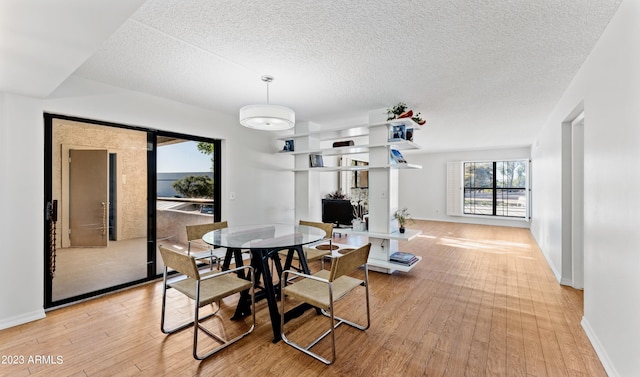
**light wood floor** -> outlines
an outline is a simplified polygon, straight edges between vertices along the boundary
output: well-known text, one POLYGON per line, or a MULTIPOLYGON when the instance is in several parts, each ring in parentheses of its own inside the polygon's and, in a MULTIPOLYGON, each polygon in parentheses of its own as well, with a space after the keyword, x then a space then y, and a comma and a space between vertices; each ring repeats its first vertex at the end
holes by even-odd
MULTIPOLYGON (((410 227, 423 229, 422 236, 408 243, 401 243, 400 249, 420 255, 424 258, 410 273, 383 274, 370 272, 372 326, 365 332, 342 326, 337 329, 338 359, 334 365, 327 367, 281 342, 273 345, 266 301, 257 303, 257 328, 250 336, 203 362, 196 362, 191 355, 192 328, 170 336, 160 333, 161 283, 153 283, 47 313, 46 319, 0 331, 0 354, 5 362, 12 355, 25 358, 22 365, 0 365, 0 375, 23 376, 197 376, 240 376, 524 376, 528 377, 585 376, 606 376, 604 370, 580 325, 583 301, 582 292, 558 284, 528 230, 523 229, 418 221, 410 227)), ((168 303, 175 308, 170 314, 190 315, 187 300, 172 295, 168 303)), ((348 314, 358 315, 362 297, 356 294, 341 301, 348 314)), ((318 319, 311 311, 289 324, 295 329, 303 319, 318 319)), ((223 318, 227 320, 235 302, 224 302, 223 318)), ((245 323, 229 324, 223 329, 229 333, 245 323)), ((361 243, 361 239, 338 238, 337 242, 361 243)), ((215 327, 220 321, 212 320, 215 327)))

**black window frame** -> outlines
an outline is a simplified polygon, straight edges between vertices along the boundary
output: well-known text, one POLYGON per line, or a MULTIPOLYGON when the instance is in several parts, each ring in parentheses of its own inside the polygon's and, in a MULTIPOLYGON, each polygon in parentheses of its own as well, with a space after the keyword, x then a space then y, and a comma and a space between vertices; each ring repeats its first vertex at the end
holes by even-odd
POLYGON ((503 218, 528 219, 529 207, 528 203, 529 183, 529 161, 526 159, 504 159, 506 160, 484 161, 466 161, 462 162, 463 185, 463 204, 462 209, 464 215, 498 217, 503 218), (505 164, 514 162, 523 164, 523 171, 519 174, 524 180, 524 184, 519 184, 518 186, 504 185, 504 180, 498 180, 499 176, 504 177, 505 175, 496 173, 500 165, 504 166, 505 164), (485 175, 485 179, 477 179, 475 164, 485 166, 484 170, 487 171, 486 166, 490 164, 490 170, 485 175), (516 208, 513 209, 514 214, 510 214, 509 208, 513 201, 510 197, 514 197, 513 193, 519 193, 518 198, 523 200, 520 206, 521 201, 517 200, 516 208), (490 201, 490 213, 484 205, 478 203, 490 201), (469 173, 468 170, 473 170, 473 173, 469 173))

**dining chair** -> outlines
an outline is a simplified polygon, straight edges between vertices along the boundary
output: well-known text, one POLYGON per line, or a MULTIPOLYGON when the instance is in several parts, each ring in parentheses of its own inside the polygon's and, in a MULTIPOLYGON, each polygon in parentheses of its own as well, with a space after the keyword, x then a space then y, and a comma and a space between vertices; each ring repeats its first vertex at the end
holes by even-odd
POLYGON ((165 334, 171 334, 194 325, 192 354, 195 359, 202 360, 211 356, 215 353, 253 332, 255 325, 255 301, 253 285, 253 268, 249 266, 243 266, 223 271, 213 271, 202 274, 198 270, 195 257, 169 249, 161 245, 159 248, 164 264, 162 305, 161 318, 161 331, 165 334), (203 325, 203 321, 216 315, 220 309, 220 305, 210 314, 200 317, 200 309, 215 302, 219 303, 223 298, 249 290, 252 306, 252 321, 248 330, 230 339, 226 339, 223 335, 219 335, 203 325), (167 301, 167 292, 170 288, 174 289, 194 301, 194 316, 193 320, 180 324, 168 330, 165 326, 167 301), (198 335, 201 331, 221 344, 203 354, 198 353, 198 335), (241 270, 248 270, 246 275, 251 277, 250 280, 240 278, 235 273, 241 270), (169 278, 169 269, 175 270, 177 273, 169 278))
POLYGON ((208 232, 228 227, 228 221, 223 221, 221 222, 212 222, 186 226, 187 239, 188 243, 187 248, 187 254, 192 255, 198 260, 209 260, 209 261, 212 270, 215 263, 216 269, 220 269, 220 261, 224 259, 226 252, 226 248, 214 248, 203 241, 202 238, 208 232), (202 249, 206 249, 206 251, 194 252, 192 251, 192 247, 202 249))
MULTIPOLYGON (((331 254, 332 250, 338 249, 338 246, 332 244, 333 228, 333 224, 329 223, 315 222, 300 220, 298 225, 301 225, 319 228, 325 232, 325 237, 322 239, 312 244, 303 246, 303 252, 308 262, 320 260, 322 264, 321 268, 324 268, 324 261, 323 257, 331 254)), ((293 253, 293 260, 298 261, 298 266, 293 268, 300 272, 303 272, 299 262, 297 253, 293 253)), ((287 250, 283 250, 279 252, 281 256, 286 257, 289 251, 287 250)))
MULTIPOLYGON (((331 270, 323 270, 311 275, 302 273, 291 269, 283 271, 281 281, 286 282, 290 274, 301 278, 282 288, 281 301, 281 338, 285 343, 326 364, 332 364, 336 358, 336 350, 335 331, 338 326, 344 323, 360 330, 367 330, 370 326, 370 316, 368 271, 367 262, 371 243, 339 256, 332 258, 331 270), (329 329, 316 338, 306 346, 302 346, 297 342, 288 338, 285 333, 285 303, 287 298, 294 299, 318 308, 323 315, 329 318, 329 329), (360 324, 335 315, 335 303, 343 298, 360 286, 364 287, 364 292, 366 304, 366 324, 360 324), (328 335, 331 339, 332 353, 330 359, 310 350, 328 335), (350 276, 363 265, 362 279, 350 276)), ((355 304, 350 307, 355 310, 361 306, 355 304)), ((301 324, 297 331, 302 331, 304 324, 301 324)), ((317 327, 308 324, 309 329, 317 327)))

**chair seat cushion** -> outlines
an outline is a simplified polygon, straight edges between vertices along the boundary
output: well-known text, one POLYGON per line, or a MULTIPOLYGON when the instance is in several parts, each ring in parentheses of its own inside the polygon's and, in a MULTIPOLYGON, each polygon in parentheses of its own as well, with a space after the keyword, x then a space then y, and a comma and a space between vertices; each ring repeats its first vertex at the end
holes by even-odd
MULTIPOLYGON (((199 306, 201 307, 217 301, 234 293, 240 292, 251 288, 251 282, 247 280, 239 278, 236 274, 230 273, 208 279, 202 279, 200 286, 200 301, 199 306)), ((167 284, 171 287, 179 291, 195 301, 196 295, 196 280, 191 278, 187 278, 167 284)))
MULTIPOLYGON (((287 295, 298 299, 308 303, 316 307, 327 310, 330 306, 329 287, 329 283, 306 278, 284 287, 283 292, 287 295)), ((361 285, 364 281, 352 277, 344 275, 335 280, 332 284, 333 288, 333 298, 334 302, 339 300, 352 290, 361 285)), ((325 280, 329 278, 330 271, 326 270, 322 270, 312 275, 325 280)))

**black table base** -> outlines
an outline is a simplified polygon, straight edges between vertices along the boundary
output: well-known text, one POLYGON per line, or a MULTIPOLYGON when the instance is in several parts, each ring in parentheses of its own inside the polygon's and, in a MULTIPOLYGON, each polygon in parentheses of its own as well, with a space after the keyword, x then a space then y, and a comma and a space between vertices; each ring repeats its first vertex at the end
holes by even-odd
MULTIPOLYGON (((266 298, 268 303, 274 338, 273 342, 275 343, 281 340, 280 328, 280 315, 278 307, 278 299, 280 298, 282 281, 278 280, 277 284, 274 284, 269 263, 270 258, 274 264, 278 277, 280 277, 283 270, 291 269, 294 253, 297 253, 301 268, 304 273, 310 273, 310 272, 302 247, 299 245, 288 249, 287 257, 283 268, 281 263, 279 251, 283 250, 282 248, 274 249, 251 249, 251 265, 254 269, 255 277, 255 300, 258 301, 266 298)), ((251 314, 251 298, 248 291, 243 291, 232 319, 237 320, 245 317, 251 314)), ((228 248, 225 257, 222 269, 224 270, 229 269, 232 258, 237 266, 243 265, 242 255, 242 251, 239 249, 228 248)), ((307 310, 313 308, 308 305, 300 305, 290 310, 285 313, 285 322, 300 316, 307 310)), ((239 276, 243 278, 247 278, 243 272, 239 272, 239 276)))

